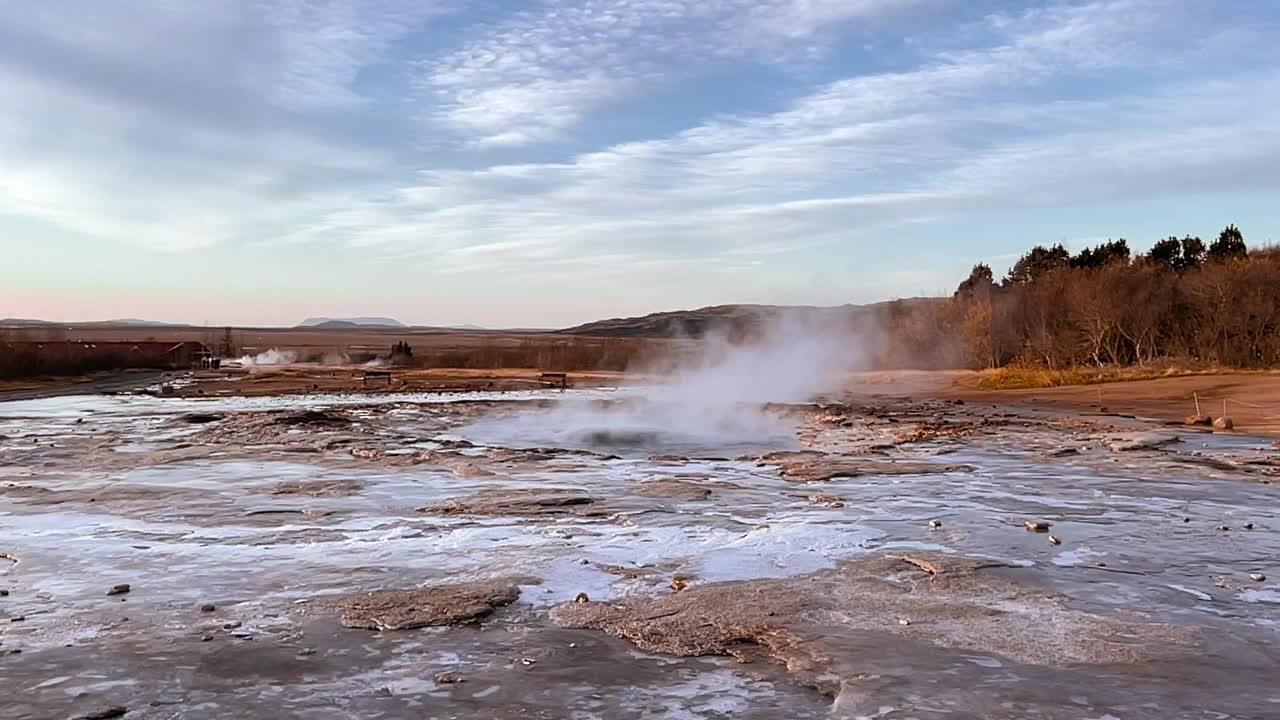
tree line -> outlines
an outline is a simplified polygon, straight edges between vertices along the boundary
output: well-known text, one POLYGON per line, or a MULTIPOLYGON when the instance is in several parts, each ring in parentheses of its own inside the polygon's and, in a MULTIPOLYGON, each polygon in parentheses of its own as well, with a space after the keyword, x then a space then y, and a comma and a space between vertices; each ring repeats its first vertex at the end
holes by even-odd
POLYGON ((1134 254, 1124 239, 1108 241, 1072 254, 1063 245, 1033 247, 998 282, 987 264, 977 264, 948 301, 934 309, 937 317, 914 322, 959 329, 959 339, 940 340, 937 352, 951 356, 942 363, 979 367, 1000 367, 1017 361, 1052 368, 1086 365, 1144 365, 1159 361, 1246 368, 1269 367, 1280 364, 1280 253, 1274 248, 1248 249, 1241 231, 1231 224, 1207 245, 1199 236, 1171 237, 1158 242, 1146 253, 1134 254))

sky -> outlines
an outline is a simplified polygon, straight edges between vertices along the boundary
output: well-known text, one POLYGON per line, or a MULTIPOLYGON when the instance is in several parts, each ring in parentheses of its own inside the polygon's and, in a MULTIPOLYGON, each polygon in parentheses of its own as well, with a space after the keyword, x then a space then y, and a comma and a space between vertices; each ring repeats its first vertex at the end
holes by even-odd
POLYGON ((1121 236, 1139 250, 1170 234, 1214 237, 1226 223, 1237 223, 1251 245, 1280 239, 1280 3, 1249 0, 1121 0, 1022 2, 994 0, 45 0, 0 3, 0 314, 70 321, 133 317, 198 324, 291 325, 308 316, 391 316, 410 324, 554 328, 602 318, 727 303, 840 304, 949 293, 978 261, 1002 271, 1027 247, 1061 241, 1074 248, 1121 236))

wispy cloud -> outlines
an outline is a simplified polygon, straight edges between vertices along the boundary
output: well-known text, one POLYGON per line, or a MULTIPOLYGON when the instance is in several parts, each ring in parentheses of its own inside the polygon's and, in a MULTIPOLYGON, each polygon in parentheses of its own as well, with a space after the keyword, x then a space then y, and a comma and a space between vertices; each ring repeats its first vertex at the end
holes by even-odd
POLYGON ((519 14, 493 26, 482 26, 465 46, 444 56, 423 62, 418 87, 437 101, 430 117, 440 126, 456 132, 476 147, 515 146, 553 139, 580 123, 592 110, 642 89, 647 84, 678 81, 690 65, 717 56, 742 56, 749 53, 780 50, 789 42, 810 40, 848 20, 874 18, 922 4, 927 0, 634 0, 627 2, 581 0, 551 3, 519 14))
POLYGON ((346 183, 387 169, 387 151, 299 122, 299 112, 367 102, 354 83, 361 69, 384 61, 391 43, 434 13, 428 2, 355 3, 350 0, 226 3, 181 2, 163 3, 132 1, 106 4, 68 1, 0 7, 0 104, 9 109, 0 121, 0 212, 36 217, 96 240, 110 240, 163 249, 200 247, 277 229, 302 213, 321 212, 346 183))
POLYGON ((1148 42, 1151 31, 1185 19, 1156 13, 1152 2, 1116 0, 986 19, 996 33, 987 47, 943 51, 911 70, 860 76, 828 84, 777 113, 715 120, 662 139, 627 143, 577 155, 568 162, 504 165, 472 170, 430 171, 395 196, 329 217, 294 236, 368 244, 408 242, 463 268, 489 254, 516 266, 569 256, 585 267, 613 253, 674 259, 692 252, 766 255, 844 241, 892 226, 987 207, 1056 206, 1107 198, 1257 184, 1280 156, 1280 108, 1253 99, 1273 96, 1280 87, 1268 72, 1186 80, 1175 78, 1117 98, 1063 99, 1042 89, 1054 81, 1104 82, 1108 73, 1150 71, 1173 63, 1179 68, 1205 65, 1201 44, 1186 41, 1178 59, 1135 51, 1133 46, 1148 42), (1247 146, 1230 140, 1243 132, 1252 139, 1247 146))

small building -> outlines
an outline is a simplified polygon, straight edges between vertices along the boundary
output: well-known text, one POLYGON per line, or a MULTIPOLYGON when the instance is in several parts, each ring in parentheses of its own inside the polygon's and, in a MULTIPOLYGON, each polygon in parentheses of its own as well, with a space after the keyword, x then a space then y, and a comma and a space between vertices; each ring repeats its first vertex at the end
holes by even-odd
POLYGON ((184 369, 192 367, 203 356, 208 355, 208 349, 203 343, 192 341, 170 342, 145 341, 140 342, 28 341, 0 342, 0 375, 12 377, 43 375, 78 374, 99 370, 139 368, 144 369, 184 369))

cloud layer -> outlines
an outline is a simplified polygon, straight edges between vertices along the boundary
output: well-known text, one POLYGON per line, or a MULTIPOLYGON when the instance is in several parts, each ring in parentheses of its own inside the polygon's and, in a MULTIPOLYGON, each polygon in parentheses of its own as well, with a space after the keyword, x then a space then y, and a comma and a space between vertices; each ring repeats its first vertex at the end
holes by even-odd
POLYGON ((937 256, 916 270, 951 272, 973 260, 945 240, 947 222, 977 212, 1016 212, 1276 188, 1280 146, 1279 13, 1260 4, 1130 0, 1026 4, 921 0, 539 0, 511 9, 457 2, 256 0, 227 3, 59 0, 0 8, 0 231, 15 218, 71 242, 109 243, 150 252, 299 247, 338 266, 351 252, 374 253, 461 287, 495 271, 520 271, 554 284, 589 272, 637 283, 664 273, 714 271, 728 301, 741 286, 774 287, 881 244, 901 228, 937 227, 937 256))

